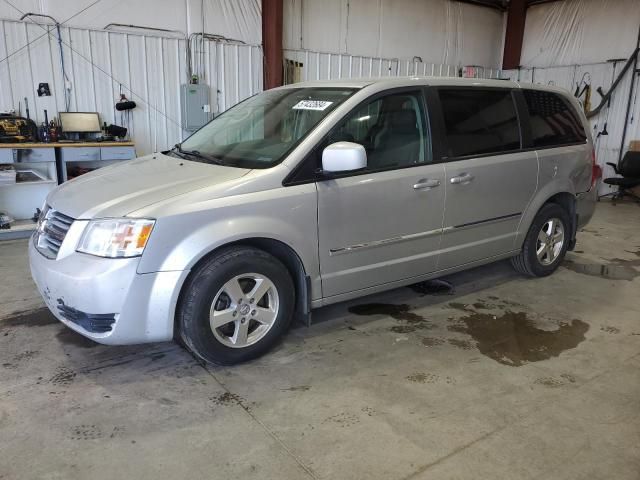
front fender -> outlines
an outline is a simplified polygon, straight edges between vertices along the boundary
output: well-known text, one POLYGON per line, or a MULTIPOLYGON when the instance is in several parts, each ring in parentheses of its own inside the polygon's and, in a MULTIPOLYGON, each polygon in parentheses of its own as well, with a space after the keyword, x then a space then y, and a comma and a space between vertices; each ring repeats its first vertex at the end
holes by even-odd
POLYGON ((188 270, 210 252, 222 246, 245 239, 266 238, 280 241, 293 249, 302 261, 306 273, 318 287, 320 282, 317 245, 317 197, 314 183, 234 196, 190 204, 166 216, 159 216, 138 267, 138 273, 165 271, 188 270))

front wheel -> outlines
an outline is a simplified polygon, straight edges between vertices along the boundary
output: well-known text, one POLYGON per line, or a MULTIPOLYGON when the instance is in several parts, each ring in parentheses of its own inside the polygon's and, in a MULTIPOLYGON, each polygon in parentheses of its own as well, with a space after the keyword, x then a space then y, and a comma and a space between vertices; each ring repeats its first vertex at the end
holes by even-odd
POLYGON ((512 265, 518 272, 530 276, 539 277, 548 276, 556 270, 563 260, 569 245, 571 236, 571 225, 570 218, 566 210, 559 205, 551 203, 543 206, 535 217, 524 241, 523 247, 520 253, 511 259, 512 265))
POLYGON ((276 343, 292 322, 294 306, 294 288, 292 280, 285 266, 273 256, 263 251, 247 247, 232 247, 215 254, 194 272, 187 283, 178 312, 177 320, 180 339, 196 356, 210 363, 229 365, 249 360, 263 354, 276 343))

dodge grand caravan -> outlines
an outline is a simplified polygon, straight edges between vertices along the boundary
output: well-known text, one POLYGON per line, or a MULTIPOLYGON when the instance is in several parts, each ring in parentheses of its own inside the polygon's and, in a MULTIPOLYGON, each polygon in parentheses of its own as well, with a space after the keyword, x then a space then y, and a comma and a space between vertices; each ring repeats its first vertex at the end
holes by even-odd
POLYGON ((430 78, 391 79, 300 83, 259 93, 226 111, 173 149, 95 171, 61 185, 49 195, 29 248, 32 275, 47 305, 61 322, 83 335, 103 344, 125 344, 178 339, 202 360, 229 365, 252 358, 267 351, 287 329, 294 317, 309 321, 311 309, 507 258, 521 274, 539 277, 551 274, 574 246, 577 230, 587 223, 594 212, 598 172, 588 125, 576 100, 563 90, 503 81, 430 78))

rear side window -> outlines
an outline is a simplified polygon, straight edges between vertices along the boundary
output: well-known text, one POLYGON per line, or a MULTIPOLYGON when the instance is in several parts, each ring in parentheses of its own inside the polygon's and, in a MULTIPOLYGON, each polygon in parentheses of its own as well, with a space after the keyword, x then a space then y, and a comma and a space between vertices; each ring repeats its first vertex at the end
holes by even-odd
POLYGON ((547 147, 586 142, 586 134, 577 114, 569 103, 559 95, 551 92, 531 90, 524 90, 524 94, 529 113, 533 139, 535 147, 547 147))
POLYGON ((482 89, 474 88, 464 89, 460 88, 450 89, 439 89, 439 96, 444 118, 446 157, 456 157, 506 152, 519 149, 521 145, 520 130, 514 101, 510 90, 504 89, 482 89))

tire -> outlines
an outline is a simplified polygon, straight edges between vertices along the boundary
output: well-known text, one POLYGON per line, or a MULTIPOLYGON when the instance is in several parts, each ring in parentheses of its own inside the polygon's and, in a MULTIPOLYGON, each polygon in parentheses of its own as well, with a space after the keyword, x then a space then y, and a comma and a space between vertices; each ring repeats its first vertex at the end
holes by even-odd
POLYGON ((543 277, 552 274, 562 262, 571 241, 572 226, 569 214, 559 204, 549 203, 542 207, 535 217, 526 236, 521 252, 516 256, 511 258, 511 263, 517 272, 532 277, 543 277), (539 258, 538 251, 544 244, 539 238, 545 236, 542 232, 544 226, 546 232, 550 231, 552 219, 558 221, 563 233, 563 241, 559 247, 557 241, 558 229, 553 229, 557 239, 546 243, 553 245, 541 253, 543 258, 539 258))
POLYGON ((253 359, 263 354, 275 345, 290 326, 293 316, 295 298, 293 282, 286 267, 273 256, 259 249, 238 246, 224 249, 209 258, 193 272, 184 288, 177 314, 177 338, 196 356, 206 362, 221 365, 232 365, 253 359), (251 300, 251 292, 260 297, 251 300))

